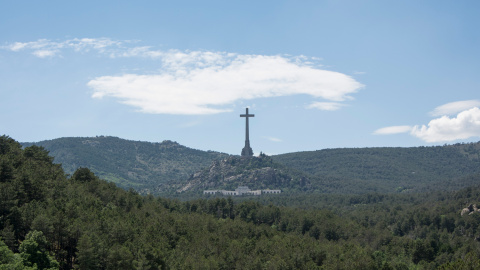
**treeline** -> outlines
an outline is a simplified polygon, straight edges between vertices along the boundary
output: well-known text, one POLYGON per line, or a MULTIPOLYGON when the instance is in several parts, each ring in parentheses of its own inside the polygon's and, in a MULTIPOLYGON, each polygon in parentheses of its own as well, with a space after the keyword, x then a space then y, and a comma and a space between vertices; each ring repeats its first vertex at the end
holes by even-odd
POLYGON ((81 168, 67 177, 60 166, 52 163, 52 159, 42 147, 33 146, 23 149, 20 144, 7 136, 1 136, 0 142, 0 269, 274 269, 434 269, 438 267, 445 269, 474 269, 480 265, 480 247, 477 238, 480 233, 480 213, 462 216, 459 211, 468 204, 480 202, 480 188, 476 187, 456 192, 436 193, 428 196, 367 194, 349 196, 331 195, 333 205, 321 194, 312 194, 303 200, 291 196, 291 205, 303 204, 302 208, 281 205, 281 198, 272 196, 257 198, 263 202, 250 200, 238 201, 231 198, 198 199, 184 202, 177 200, 138 195, 134 190, 126 191, 96 177, 89 169, 81 168))

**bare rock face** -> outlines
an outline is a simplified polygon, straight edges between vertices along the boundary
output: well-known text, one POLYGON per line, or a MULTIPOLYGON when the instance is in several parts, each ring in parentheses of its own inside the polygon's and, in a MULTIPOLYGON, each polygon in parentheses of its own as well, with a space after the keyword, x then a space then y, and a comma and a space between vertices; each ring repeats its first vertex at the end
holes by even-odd
POLYGON ((252 189, 272 189, 293 188, 297 188, 301 189, 310 187, 310 180, 306 177, 298 173, 293 172, 281 165, 273 162, 270 157, 264 155, 259 157, 241 157, 231 156, 222 160, 214 161, 211 166, 191 175, 186 184, 176 190, 179 192, 212 189, 234 189, 239 186, 247 186, 252 189))
POLYGON ((467 207, 462 209, 461 212, 461 216, 468 215, 466 214, 471 215, 477 213, 479 213, 480 211, 480 209, 477 208, 476 204, 471 204, 467 207))

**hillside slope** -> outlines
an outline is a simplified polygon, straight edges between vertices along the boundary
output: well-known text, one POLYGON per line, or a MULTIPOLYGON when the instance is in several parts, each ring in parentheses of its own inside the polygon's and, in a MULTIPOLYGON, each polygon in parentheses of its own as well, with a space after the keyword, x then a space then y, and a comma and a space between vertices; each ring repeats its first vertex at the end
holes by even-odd
POLYGON ((113 182, 124 188, 133 188, 141 192, 148 192, 157 191, 158 185, 172 182, 176 183, 186 179, 193 173, 209 165, 213 160, 222 158, 228 155, 211 151, 207 152, 186 147, 171 141, 164 141, 160 143, 133 141, 107 136, 97 137, 78 137, 62 138, 34 143, 21 143, 24 147, 33 145, 42 146, 55 158, 54 162, 62 164, 65 172, 71 174, 79 167, 87 167, 101 178, 113 182))
MULTIPOLYGON (((65 171, 71 175, 78 167, 88 167, 101 178, 115 183, 124 188, 133 188, 141 193, 172 194, 178 191, 199 191, 205 188, 234 188, 241 185, 286 189, 293 192, 304 191, 314 191, 322 193, 408 192, 420 192, 436 190, 456 190, 474 184, 473 175, 480 174, 480 143, 461 144, 431 147, 391 148, 392 147, 329 149, 276 155, 267 160, 277 165, 260 164, 254 171, 250 165, 238 162, 233 166, 224 162, 234 162, 235 158, 229 158, 227 154, 192 149, 171 141, 156 143, 133 141, 112 137, 100 137, 86 138, 63 138, 35 143, 46 148, 55 159, 55 163, 61 163, 65 171), (308 185, 292 182, 287 179, 302 179, 308 179, 308 185)), ((23 146, 29 146, 33 143, 23 143, 23 146)))
MULTIPOLYGON (((480 223, 478 210, 462 215, 463 208, 472 206, 473 211, 479 203, 480 187, 476 186, 456 192, 442 192, 413 194, 311 195, 293 196, 289 194, 274 196, 259 196, 255 198, 264 200, 264 204, 242 198, 227 198, 201 199, 183 202, 151 196, 141 196, 132 191, 126 191, 97 177, 87 168, 78 169, 71 177, 66 176, 60 165, 52 163, 53 158, 41 147, 33 146, 22 149, 19 143, 6 136, 0 136, 0 269, 272 269, 480 269, 480 247, 478 243, 480 223), (303 204, 305 209, 288 207, 303 204)), ((246 168, 258 166, 249 162, 245 162, 246 168)))
POLYGON ((314 151, 291 153, 273 156, 274 161, 319 178, 332 177, 336 179, 347 179, 355 185, 342 185, 342 181, 337 181, 339 187, 347 193, 358 193, 357 187, 362 190, 362 186, 377 187, 372 191, 383 192, 390 192, 406 190, 418 192, 430 190, 449 189, 458 189, 472 184, 469 176, 480 173, 480 143, 471 143, 442 146, 428 147, 394 148, 359 148, 329 149, 314 151))

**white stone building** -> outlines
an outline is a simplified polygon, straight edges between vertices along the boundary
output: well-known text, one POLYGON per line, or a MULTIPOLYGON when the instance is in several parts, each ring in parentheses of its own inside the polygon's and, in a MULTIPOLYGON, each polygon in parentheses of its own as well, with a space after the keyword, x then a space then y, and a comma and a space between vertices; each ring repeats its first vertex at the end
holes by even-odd
POLYGON ((235 191, 221 190, 204 190, 203 194, 206 195, 206 194, 213 195, 219 193, 223 195, 230 196, 253 195, 258 196, 264 194, 280 194, 282 190, 269 190, 271 189, 263 190, 252 190, 250 189, 246 186, 239 186, 235 191))

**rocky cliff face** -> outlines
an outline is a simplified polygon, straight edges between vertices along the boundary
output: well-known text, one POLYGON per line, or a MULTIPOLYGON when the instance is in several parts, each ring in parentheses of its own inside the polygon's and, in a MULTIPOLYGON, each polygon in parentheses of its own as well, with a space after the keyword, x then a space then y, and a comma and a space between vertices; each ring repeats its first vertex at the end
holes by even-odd
POLYGON ((310 181, 307 177, 284 166, 273 162, 270 157, 263 155, 259 157, 252 157, 248 158, 231 156, 230 157, 215 161, 208 167, 192 175, 188 180, 186 184, 178 188, 176 192, 195 191, 210 189, 229 189, 233 190, 239 186, 247 186, 252 189, 283 189, 287 188, 294 189, 306 189, 310 188, 310 181))

